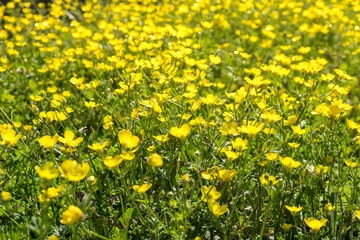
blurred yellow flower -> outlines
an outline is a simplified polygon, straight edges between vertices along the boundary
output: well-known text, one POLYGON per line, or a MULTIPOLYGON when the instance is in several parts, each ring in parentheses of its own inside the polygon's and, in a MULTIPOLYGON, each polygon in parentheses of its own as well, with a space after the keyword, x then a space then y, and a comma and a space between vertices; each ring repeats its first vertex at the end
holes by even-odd
POLYGON ((132 134, 130 130, 123 130, 118 133, 118 139, 123 148, 133 148, 137 146, 140 140, 139 139, 137 136, 133 135, 132 134))
POLYGON ((107 146, 108 142, 109 141, 104 141, 106 142, 101 143, 103 144, 99 143, 95 143, 91 145, 88 145, 89 148, 95 151, 100 154, 102 153, 103 149, 107 146))
POLYGON ((233 169, 229 170, 225 169, 218 171, 219 177, 219 178, 226 182, 227 181, 231 181, 237 173, 238 172, 233 169))
POLYGON ((263 122, 262 124, 258 124, 254 126, 250 125, 246 126, 242 126, 238 129, 243 133, 248 134, 249 138, 253 138, 263 129, 264 125, 263 122))
POLYGON ((140 185, 142 186, 137 185, 133 185, 133 189, 138 192, 138 193, 143 194, 152 187, 152 184, 144 183, 146 184, 140 185))
POLYGON ((311 228, 314 233, 314 234, 318 234, 318 233, 320 229, 320 228, 324 226, 328 220, 326 219, 324 219, 318 220, 312 217, 309 218, 304 220, 307 225, 311 228))
POLYGON ((52 137, 48 135, 42 137, 36 140, 41 144, 41 145, 50 151, 52 151, 54 147, 58 140, 59 136, 57 134, 53 137, 52 137))
POLYGON ((149 158, 149 160, 147 162, 149 166, 154 167, 159 167, 163 165, 163 161, 162 157, 158 154, 157 153, 153 153, 149 158))
POLYGON ((77 147, 83 140, 83 138, 82 137, 76 138, 78 139, 74 140, 75 134, 71 131, 65 131, 64 136, 65 137, 59 137, 59 141, 65 145, 63 146, 67 149, 68 148, 77 147))
POLYGON ((61 225, 62 224, 70 225, 80 221, 84 218, 83 211, 82 213, 81 209, 73 205, 70 205, 67 210, 62 213, 62 217, 60 221, 61 225))
POLYGON ((282 158, 280 155, 279 157, 280 161, 283 165, 287 171, 291 171, 294 168, 296 168, 300 166, 302 164, 299 162, 294 160, 290 157, 288 157, 282 158))
POLYGON ((118 166, 122 163, 124 159, 120 156, 122 155, 117 155, 113 157, 112 156, 108 156, 104 159, 103 164, 104 162, 104 165, 110 169, 112 169, 118 166))
POLYGON ((326 205, 326 209, 329 213, 330 212, 335 209, 335 205, 334 207, 331 203, 327 203, 326 205))
POLYGON ((209 204, 211 208, 211 210, 217 219, 220 215, 221 215, 227 212, 228 208, 227 204, 220 207, 219 203, 214 201, 215 202, 210 202, 209 204))
POLYGON ((177 127, 172 127, 170 130, 170 134, 184 141, 190 132, 191 130, 191 126, 189 124, 185 124, 180 127, 181 128, 177 127))
POLYGON ((201 189, 202 196, 201 197, 205 202, 209 202, 210 203, 215 201, 221 196, 220 192, 217 192, 215 186, 209 185, 211 186, 203 186, 201 189))
POLYGON ((15 145, 21 137, 23 135, 19 134, 16 134, 16 131, 12 129, 5 129, 0 132, 1 134, 2 141, 0 142, 1 144, 6 146, 7 147, 11 147, 15 145))
POLYGON ((59 175, 59 174, 58 170, 54 167, 54 163, 52 162, 46 162, 45 166, 41 168, 40 166, 35 166, 35 170, 36 172, 40 177, 49 181, 58 177, 59 175))
POLYGON ((237 138, 233 141, 232 139, 231 141, 232 147, 237 150, 242 151, 246 149, 247 149, 248 141, 247 139, 243 140, 242 138, 237 138))
POLYGON ((3 202, 6 202, 10 200, 11 196, 11 194, 9 192, 3 191, 1 193, 1 198, 3 202))
POLYGON ((354 214, 360 221, 360 210, 356 210, 354 213, 354 214))
POLYGON ((76 182, 81 180, 84 179, 90 170, 90 167, 88 163, 84 162, 83 162, 79 164, 75 161, 69 160, 67 160, 62 163, 60 168, 59 169, 61 174, 70 181, 72 181, 76 182))
POLYGON ((301 207, 293 207, 286 205, 284 206, 289 210, 293 217, 294 216, 295 216, 297 212, 301 211, 303 208, 301 207))
POLYGON ((329 167, 321 165, 318 165, 315 169, 315 171, 319 173, 319 174, 323 174, 327 172, 328 172, 329 168, 329 167))
POLYGON ((291 224, 284 223, 279 226, 284 229, 285 232, 289 231, 292 226, 293 228, 293 225, 291 224))
POLYGON ((266 180, 265 175, 266 174, 262 174, 259 179, 260 179, 260 181, 263 185, 268 186, 272 186, 278 183, 279 181, 273 176, 268 176, 266 180))

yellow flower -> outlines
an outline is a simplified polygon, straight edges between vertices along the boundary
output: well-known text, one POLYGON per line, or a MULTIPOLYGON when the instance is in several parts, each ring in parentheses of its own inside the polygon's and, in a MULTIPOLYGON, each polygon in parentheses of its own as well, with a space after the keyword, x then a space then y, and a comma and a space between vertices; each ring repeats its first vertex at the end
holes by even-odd
POLYGON ((345 72, 339 69, 334 69, 334 72, 338 75, 340 79, 352 79, 352 77, 345 72))
POLYGON ((76 182, 81 180, 84 179, 90 170, 90 167, 88 163, 84 162, 79 164, 75 161, 69 160, 67 160, 62 163, 60 168, 59 169, 61 174, 70 181, 72 181, 76 182))
POLYGON ((292 142, 287 144, 293 149, 295 149, 299 147, 300 145, 300 143, 292 142))
POLYGON ((262 174, 259 179, 260 179, 260 181, 263 185, 268 186, 272 186, 278 183, 279 181, 273 176, 268 176, 267 180, 265 177, 265 174, 262 174))
POLYGON ((210 185, 209 187, 205 186, 204 185, 201 189, 202 194, 201 199, 204 199, 205 202, 209 201, 208 202, 210 203, 215 201, 221 196, 220 192, 217 192, 215 186, 210 185))
POLYGON ((219 56, 209 55, 210 62, 214 65, 216 65, 222 62, 221 58, 219 56))
POLYGON ((279 115, 275 113, 277 112, 274 111, 272 112, 267 112, 262 114, 261 117, 270 124, 272 124, 276 122, 277 121, 281 120, 283 118, 279 115))
POLYGON ((329 167, 321 165, 318 165, 315 169, 315 171, 319 173, 319 174, 323 174, 327 172, 329 169, 329 167))
POLYGON ((358 210, 357 209, 354 213, 356 217, 360 220, 360 211, 358 210))
POLYGON ((284 123, 288 125, 295 125, 298 119, 299 118, 295 115, 293 115, 289 117, 288 120, 284 120, 284 123))
POLYGON ((74 141, 75 134, 71 131, 65 131, 64 136, 65 137, 59 137, 59 141, 64 144, 64 146, 66 149, 74 147, 76 147, 84 140, 82 139, 84 138, 80 137, 75 140, 74 141))
POLYGON ((293 217, 294 216, 295 216, 297 212, 301 211, 303 208, 301 207, 291 207, 287 205, 284 206, 289 210, 293 217))
POLYGON ((360 128, 360 124, 357 123, 351 120, 347 119, 346 118, 346 123, 350 131, 351 130, 355 130, 353 129, 359 130, 360 128))
POLYGON ((40 177, 49 181, 58 177, 59 175, 58 169, 54 168, 54 163, 52 162, 46 162, 45 166, 42 168, 39 166, 35 166, 35 170, 40 177))
POLYGON ((130 161, 134 159, 135 158, 135 154, 134 152, 136 151, 127 151, 123 152, 119 155, 125 160, 130 161))
POLYGON ((214 180, 218 177, 219 167, 215 166, 213 170, 212 170, 209 168, 208 167, 206 171, 201 173, 202 178, 208 180, 214 180))
POLYGON ((52 151, 54 147, 58 140, 59 136, 57 134, 53 137, 52 137, 48 135, 42 137, 36 140, 41 144, 41 145, 50 151, 52 151))
POLYGON ((100 154, 107 145, 108 143, 108 141, 104 141, 106 142, 101 143, 103 144, 99 143, 95 143, 92 145, 88 145, 89 148, 95 151, 100 154))
POLYGON ((266 159, 270 161, 274 161, 278 156, 278 154, 276 153, 266 153, 265 155, 266 159))
POLYGON ((100 105, 95 102, 90 101, 90 102, 85 101, 84 104, 85 102, 85 106, 91 109, 95 108, 96 107, 100 105))
POLYGON ((148 165, 150 165, 152 167, 159 167, 163 165, 163 161, 161 156, 159 154, 155 153, 153 153, 149 158, 148 162, 147 160, 148 165))
POLYGON ((143 194, 149 189, 152 187, 152 184, 144 183, 146 184, 140 185, 142 186, 137 185, 133 185, 133 189, 138 192, 138 193, 143 194))
POLYGON ((54 235, 50 235, 49 240, 59 240, 59 238, 58 237, 54 235))
POLYGON ((284 166, 287 171, 291 171, 294 168, 296 168, 300 166, 302 164, 299 162, 294 160, 290 157, 287 157, 283 158, 279 156, 280 160, 280 161, 284 166))
POLYGON ((311 228, 315 235, 316 234, 319 232, 320 228, 324 226, 328 220, 326 219, 324 219, 318 220, 312 217, 309 218, 304 220, 307 225, 311 228))
POLYGON ((191 130, 191 126, 189 124, 185 124, 180 127, 181 128, 176 127, 172 127, 170 130, 170 134, 182 140, 183 141, 184 141, 190 132, 191 130))
POLYGON ((153 136, 155 139, 162 143, 164 143, 169 140, 169 138, 168 134, 163 135, 153 136))
POLYGON ((358 164, 358 163, 347 160, 345 160, 346 165, 352 168, 355 168, 358 164))
POLYGON ((1 135, 2 141, 0 142, 1 144, 6 146, 7 147, 11 147, 15 145, 21 137, 23 135, 19 134, 16 134, 16 131, 12 129, 5 129, 1 131, 1 135))
POLYGON ((306 133, 306 130, 301 128, 298 126, 291 126, 292 129, 295 135, 302 135, 306 133))
POLYGON ((120 156, 122 155, 118 155, 114 156, 116 157, 108 156, 104 159, 104 165, 110 169, 112 169, 120 165, 123 161, 124 159, 120 156))
POLYGON ((140 140, 139 139, 137 136, 133 135, 132 134, 130 130, 123 130, 118 133, 118 137, 119 141, 122 146, 122 147, 127 148, 133 148, 137 146, 140 140))
POLYGON ((264 125, 265 124, 259 124, 255 126, 250 125, 248 126, 241 126, 240 129, 241 132, 244 133, 248 134, 249 138, 254 138, 257 134, 258 133, 263 129, 264 125))
POLYGON ((242 151, 246 149, 247 149, 248 141, 247 139, 243 140, 242 138, 236 138, 235 141, 231 140, 232 147, 237 150, 242 151))
POLYGON ((242 155, 242 153, 241 152, 225 151, 224 152, 226 156, 228 161, 231 163, 236 159, 242 155))
POLYGON ((9 192, 3 191, 2 190, 1 195, 2 201, 5 202, 9 201, 11 197, 11 194, 9 192))
POLYGON ((220 215, 221 215, 227 212, 228 208, 227 204, 220 207, 219 203, 218 203, 214 201, 210 203, 211 210, 217 219, 220 215))
POLYGON ((58 188, 51 187, 46 190, 42 190, 42 194, 41 194, 38 196, 39 200, 41 203, 45 202, 49 202, 53 199, 60 196, 60 192, 63 190, 62 186, 56 187, 58 188))
POLYGON ((289 231, 292 226, 293 228, 293 225, 292 224, 288 224, 284 223, 280 225, 281 227, 282 228, 283 228, 285 232, 289 231))
POLYGON ((82 220, 84 216, 83 213, 80 208, 77 207, 73 205, 70 205, 67 210, 62 213, 62 218, 60 222, 62 224, 70 225, 82 220))
POLYGON ((330 203, 327 203, 326 206, 327 211, 330 212, 336 208, 330 203))
POLYGON ((220 179, 222 179, 224 181, 231 181, 233 178, 237 173, 238 172, 233 169, 229 170, 225 169, 219 171, 219 175, 220 179))

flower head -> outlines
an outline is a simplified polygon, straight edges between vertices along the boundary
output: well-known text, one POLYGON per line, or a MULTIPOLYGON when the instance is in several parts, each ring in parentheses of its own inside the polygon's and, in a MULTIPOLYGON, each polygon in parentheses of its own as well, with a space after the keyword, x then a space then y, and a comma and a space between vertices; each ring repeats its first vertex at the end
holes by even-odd
POLYGON ((104 141, 106 142, 101 143, 103 144, 99 143, 95 143, 91 145, 88 145, 89 148, 95 151, 100 154, 107 145, 108 143, 108 141, 104 141))
POLYGON ((2 142, 1 140, 0 144, 7 146, 5 147, 11 147, 15 145, 21 137, 23 135, 19 134, 16 134, 16 131, 12 129, 5 129, 0 132, 1 134, 2 142))
POLYGON ((304 220, 307 225, 311 228, 315 235, 316 234, 319 232, 320 228, 324 226, 328 220, 326 219, 324 219, 318 220, 312 217, 309 218, 304 220))
POLYGON ((231 181, 237 173, 238 172, 233 169, 230 170, 224 169, 218 172, 220 179, 222 179, 224 181, 231 181))
POLYGON ((44 179, 49 180, 49 181, 58 177, 59 175, 59 174, 58 170, 54 167, 54 163, 52 162, 46 162, 45 166, 41 168, 40 166, 35 166, 35 170, 40 177, 44 179))
POLYGON ((201 189, 202 194, 201 199, 204 199, 205 202, 209 201, 208 202, 210 203, 215 201, 221 196, 220 192, 217 192, 215 186, 210 185, 209 187, 205 186, 204 185, 201 189))
POLYGON ((137 136, 133 135, 132 134, 130 130, 123 130, 118 133, 118 137, 119 141, 122 146, 122 147, 127 148, 133 148, 137 146, 140 140, 139 139, 137 136))
POLYGON ((191 130, 191 126, 189 124, 185 124, 180 127, 181 128, 177 127, 172 127, 170 130, 170 134, 184 141, 190 132, 191 130))
POLYGON ((121 155, 117 155, 113 157, 111 156, 107 156, 104 160, 103 162, 105 166, 109 168, 110 169, 112 169, 120 165, 123 161, 124 160, 121 155))
POLYGON ((289 210, 293 217, 294 216, 295 216, 297 212, 301 211, 303 208, 301 207, 291 207, 287 205, 284 206, 289 210))
POLYGON ((161 156, 159 154, 155 153, 153 153, 149 158, 149 160, 147 162, 149 166, 154 167, 159 167, 163 165, 163 161, 161 156))
POLYGON ((77 147, 83 140, 82 136, 74 140, 75 134, 71 131, 65 131, 64 136, 65 137, 59 137, 59 141, 64 144, 65 149, 70 149, 74 147, 77 147))
POLYGON ((280 161, 283 165, 287 171, 291 171, 294 168, 296 168, 300 166, 302 164, 299 162, 294 160, 290 157, 287 157, 283 158, 279 156, 280 160, 280 161))
POLYGON ((54 147, 58 140, 59 136, 57 134, 53 137, 52 137, 48 135, 42 137, 36 140, 41 144, 41 145, 50 151, 52 151, 54 147))
POLYGON ((84 179, 90 170, 90 167, 88 163, 84 162, 79 164, 75 161, 69 160, 67 160, 62 163, 60 168, 59 169, 62 175, 70 181, 72 181, 76 182, 81 180, 84 179))
POLYGON ((265 177, 265 174, 262 174, 259 179, 260 179, 260 181, 263 185, 268 186, 272 186, 278 183, 279 181, 273 176, 268 176, 267 180, 265 177))
POLYGON ((227 212, 228 208, 227 204, 220 207, 219 203, 215 201, 209 203, 210 207, 211 212, 212 211, 216 218, 217 218, 221 215, 227 212))
POLYGON ((70 225, 82 220, 84 217, 83 213, 80 208, 77 207, 73 205, 71 205, 67 210, 62 213, 62 218, 60 222, 62 224, 70 225))
POLYGON ((10 200, 11 196, 11 194, 9 192, 3 191, 1 193, 1 198, 3 202, 6 202, 10 200))
POLYGON ((138 192, 138 193, 143 194, 152 187, 152 184, 144 183, 146 184, 140 185, 142 186, 137 185, 133 185, 133 189, 138 192))

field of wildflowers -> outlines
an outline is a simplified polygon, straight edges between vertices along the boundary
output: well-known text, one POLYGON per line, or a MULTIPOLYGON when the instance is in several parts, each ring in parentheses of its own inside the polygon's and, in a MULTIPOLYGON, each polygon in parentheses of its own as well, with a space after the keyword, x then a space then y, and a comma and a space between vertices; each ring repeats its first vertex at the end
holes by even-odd
POLYGON ((359 84, 360 44, 360 1, 346 0, 189 0, 55 0, 47 4, 36 1, 13 0, 0 6, 0 239, 267 239, 354 239, 360 237, 360 190, 359 186, 360 138, 360 89, 359 84))

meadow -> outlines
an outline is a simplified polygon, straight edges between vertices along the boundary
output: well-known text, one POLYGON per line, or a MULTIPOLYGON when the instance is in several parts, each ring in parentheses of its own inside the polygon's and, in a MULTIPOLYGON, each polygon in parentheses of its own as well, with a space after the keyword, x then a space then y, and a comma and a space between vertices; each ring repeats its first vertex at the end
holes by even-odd
POLYGON ((355 239, 360 237, 360 191, 359 184, 360 140, 360 89, 359 85, 360 45, 360 2, 351 0, 91 0, 56 0, 49 2, 14 0, 0 4, 0 239, 179 239, 281 239, 355 239))

